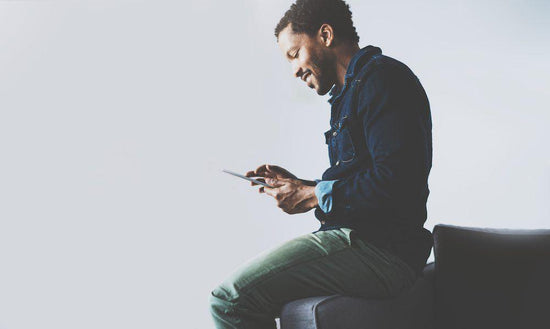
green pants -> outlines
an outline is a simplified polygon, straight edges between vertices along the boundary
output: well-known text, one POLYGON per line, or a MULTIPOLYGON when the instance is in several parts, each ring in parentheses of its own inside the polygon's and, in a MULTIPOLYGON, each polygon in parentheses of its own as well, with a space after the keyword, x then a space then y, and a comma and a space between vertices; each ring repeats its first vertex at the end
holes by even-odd
POLYGON ((343 228, 312 233, 296 238, 262 254, 245 264, 213 291, 210 300, 210 308, 217 329, 274 329, 276 317, 285 303, 302 298, 317 296, 332 295, 360 296, 373 299, 380 299, 396 296, 411 287, 417 277, 414 271, 405 263, 385 250, 377 248, 357 237, 353 230, 343 228))

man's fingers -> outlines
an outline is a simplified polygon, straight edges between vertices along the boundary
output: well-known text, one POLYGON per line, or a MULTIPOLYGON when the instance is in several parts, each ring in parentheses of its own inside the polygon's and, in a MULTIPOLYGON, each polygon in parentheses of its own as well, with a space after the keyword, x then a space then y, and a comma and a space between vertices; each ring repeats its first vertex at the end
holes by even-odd
POLYGON ((269 173, 276 174, 283 174, 288 172, 283 168, 276 165, 269 164, 265 164, 260 166, 254 171, 258 175, 262 175, 262 176, 269 173))
POLYGON ((269 172, 271 172, 277 174, 285 175, 289 175, 289 172, 285 169, 276 165, 267 164, 266 166, 266 170, 269 172))
POLYGON ((259 177, 274 176, 274 174, 268 172, 266 168, 267 165, 265 164, 260 166, 259 167, 252 171, 248 171, 245 175, 245 176, 250 177, 259 177))
POLYGON ((268 184, 274 187, 279 187, 283 186, 291 181, 293 179, 287 178, 266 178, 265 181, 268 184))
POLYGON ((271 196, 276 199, 277 192, 275 188, 263 187, 262 186, 263 193, 267 194, 267 195, 271 196))
MULTIPOLYGON (((263 182, 265 183, 266 182, 264 178, 256 178, 257 181, 263 182)), ((251 186, 259 185, 260 184, 251 181, 251 183, 250 181, 251 186)))
POLYGON ((263 176, 262 174, 266 172, 268 170, 266 169, 267 165, 265 164, 262 165, 255 169, 254 174, 257 175, 263 176))
POLYGON ((274 187, 278 187, 282 185, 283 184, 276 179, 274 178, 266 178, 265 181, 265 183, 269 185, 273 188, 274 187))
POLYGON ((248 171, 248 172, 244 175, 248 177, 259 176, 263 176, 263 174, 267 172, 266 166, 268 165, 264 164, 255 169, 255 170, 248 171))
POLYGON ((281 170, 281 168, 280 167, 276 165, 272 165, 266 164, 266 169, 267 171, 276 172, 280 172, 281 170))
POLYGON ((293 178, 297 178, 296 176, 291 173, 287 170, 281 167, 274 165, 269 165, 271 164, 265 166, 268 172, 271 172, 279 175, 284 177, 293 178))
POLYGON ((254 171, 248 171, 244 176, 250 177, 283 178, 281 177, 287 178, 291 178, 296 179, 297 177, 289 172, 285 169, 276 165, 267 164, 263 164, 255 169, 254 171))

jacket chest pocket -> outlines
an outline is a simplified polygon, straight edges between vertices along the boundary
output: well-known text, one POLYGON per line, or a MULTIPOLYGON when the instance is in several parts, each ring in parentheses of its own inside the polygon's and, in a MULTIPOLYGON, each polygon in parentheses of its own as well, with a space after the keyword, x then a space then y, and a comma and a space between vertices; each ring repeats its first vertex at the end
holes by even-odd
POLYGON ((328 145, 330 162, 332 166, 337 166, 341 164, 350 162, 354 160, 356 156, 356 152, 351 135, 350 129, 349 118, 345 115, 338 123, 336 128, 332 127, 329 131, 325 132, 325 138, 328 145))

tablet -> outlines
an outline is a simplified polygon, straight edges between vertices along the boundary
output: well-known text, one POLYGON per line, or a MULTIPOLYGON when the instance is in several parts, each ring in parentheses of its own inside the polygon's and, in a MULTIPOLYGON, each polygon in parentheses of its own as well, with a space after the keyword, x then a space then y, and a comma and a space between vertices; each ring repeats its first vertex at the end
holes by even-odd
POLYGON ((253 178, 247 177, 243 175, 227 170, 223 169, 222 171, 229 174, 255 183, 266 187, 273 188, 275 187, 266 183, 253 178))

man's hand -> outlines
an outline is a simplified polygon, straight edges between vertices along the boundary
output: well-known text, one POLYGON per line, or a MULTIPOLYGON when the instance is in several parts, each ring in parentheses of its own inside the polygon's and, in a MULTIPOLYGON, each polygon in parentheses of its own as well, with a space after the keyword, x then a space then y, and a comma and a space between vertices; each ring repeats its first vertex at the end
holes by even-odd
MULTIPOLYGON (((266 178, 281 179, 288 178, 295 179, 308 186, 315 186, 317 182, 297 178, 294 174, 283 168, 275 165, 265 164, 260 166, 256 169, 252 171, 248 171, 244 176, 251 177, 256 177, 257 180, 261 181, 266 182, 266 178)), ((260 187, 259 192, 263 194, 263 187, 260 187)), ((251 182, 252 187, 259 184, 251 182)))
MULTIPOLYGON (((256 170, 252 171, 248 171, 244 176, 251 177, 257 177, 274 178, 279 179, 286 178, 290 178, 297 179, 297 177, 284 168, 275 165, 266 164, 259 166, 256 170)), ((253 183, 252 185, 258 185, 253 183)))
MULTIPOLYGON (((260 193, 265 193, 273 197, 277 202, 277 206, 287 213, 291 214, 302 213, 306 212, 314 208, 319 204, 315 192, 315 188, 316 182, 300 179, 285 169, 275 165, 265 164, 260 166, 255 171, 248 171, 244 176, 251 177, 255 177, 259 180, 265 182, 274 187, 272 188, 262 186, 258 189, 260 193)), ((258 184, 251 182, 253 186, 258 184)))
POLYGON ((266 178, 266 182, 275 188, 263 187, 260 188, 260 193, 265 193, 273 197, 277 202, 277 206, 287 213, 290 214, 304 213, 314 208, 319 204, 315 192, 315 186, 307 185, 301 180, 292 178, 284 178, 280 179, 272 178, 266 178))

